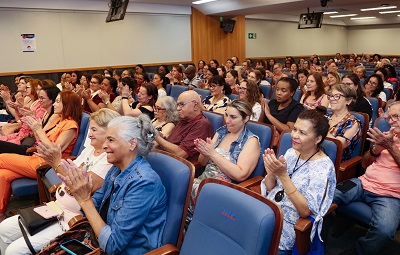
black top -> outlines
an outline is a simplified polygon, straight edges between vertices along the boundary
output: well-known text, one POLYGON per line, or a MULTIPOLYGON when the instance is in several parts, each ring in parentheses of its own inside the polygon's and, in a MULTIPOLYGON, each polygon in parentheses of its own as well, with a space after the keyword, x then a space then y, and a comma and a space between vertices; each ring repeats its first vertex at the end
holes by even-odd
POLYGON ((362 96, 362 97, 357 98, 356 102, 354 104, 351 108, 350 110, 352 111, 366 113, 369 117, 371 121, 372 117, 372 107, 370 103, 366 98, 362 96))
MULTIPOLYGON (((141 105, 138 109, 143 113, 148 115, 151 118, 149 119, 154 119, 154 111, 151 111, 146 108, 142 106, 141 105)), ((134 102, 131 107, 133 108, 131 109, 136 109, 136 107, 139 102, 134 102)))
MULTIPOLYGON (((300 112, 304 110, 304 106, 296 100, 292 100, 292 102, 286 107, 280 110, 278 110, 278 108, 280 104, 276 99, 271 99, 268 104, 270 109, 271 115, 272 115, 278 120, 282 123, 286 124, 288 122, 295 122, 300 112)), ((268 124, 273 124, 267 119, 269 118, 264 118, 264 122, 268 124)))

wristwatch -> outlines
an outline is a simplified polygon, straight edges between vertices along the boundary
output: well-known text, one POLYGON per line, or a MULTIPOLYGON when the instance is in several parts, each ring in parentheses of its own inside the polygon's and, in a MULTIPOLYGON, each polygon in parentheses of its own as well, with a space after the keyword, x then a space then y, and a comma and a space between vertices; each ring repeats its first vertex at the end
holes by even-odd
POLYGON ((109 101, 108 101, 104 103, 106 106, 111 102, 109 101))
POLYGON ((381 154, 379 153, 380 154, 375 154, 373 151, 374 146, 372 147, 370 147, 369 151, 371 156, 376 157, 377 157, 381 154))

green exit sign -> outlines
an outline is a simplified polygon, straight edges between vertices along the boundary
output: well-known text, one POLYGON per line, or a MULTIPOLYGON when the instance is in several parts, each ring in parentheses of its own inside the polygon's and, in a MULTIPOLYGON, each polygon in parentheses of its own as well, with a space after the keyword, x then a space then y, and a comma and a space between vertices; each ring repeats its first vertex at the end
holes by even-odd
POLYGON ((248 33, 248 39, 256 39, 256 33, 248 33))

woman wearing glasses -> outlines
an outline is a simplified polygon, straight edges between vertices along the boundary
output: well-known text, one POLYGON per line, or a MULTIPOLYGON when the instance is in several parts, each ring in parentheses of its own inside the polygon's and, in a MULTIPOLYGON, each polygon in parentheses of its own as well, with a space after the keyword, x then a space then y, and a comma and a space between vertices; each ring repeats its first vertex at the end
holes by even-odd
POLYGON ((353 157, 353 152, 356 145, 360 142, 361 134, 361 125, 359 120, 353 115, 349 111, 350 106, 353 102, 356 97, 356 91, 350 86, 341 84, 334 86, 331 93, 327 94, 328 99, 329 99, 332 112, 327 114, 328 119, 330 128, 328 133, 328 137, 336 138, 342 143, 343 153, 342 161, 345 161, 353 157))
POLYGON ((252 80, 244 80, 237 86, 236 90, 238 91, 239 99, 246 101, 252 106, 252 110, 253 114, 251 115, 250 120, 257 121, 259 120, 262 111, 261 104, 261 95, 260 90, 256 82, 252 80))
MULTIPOLYGON (((87 146, 74 161, 75 165, 85 168, 92 180, 92 194, 103 185, 105 177, 112 165, 107 162, 107 156, 103 148, 106 137, 107 125, 110 121, 120 115, 116 112, 109 109, 102 109, 90 115, 90 130, 87 139, 90 139, 90 146, 87 146)), ((61 183, 56 192, 56 202, 63 211, 62 217, 60 217, 58 222, 42 230, 33 236, 29 236, 29 239, 32 244, 34 249, 38 251, 51 240, 69 229, 68 221, 74 217, 82 214, 80 206, 64 183, 61 183)), ((18 216, 14 216, 7 219, 0 224, 0 242, 1 254, 30 254, 29 249, 26 244, 18 224, 18 216)), ((61 166, 61 152, 58 146, 54 145, 39 144, 38 151, 48 164, 52 166, 56 173, 65 174, 64 170, 61 166)))
POLYGON ((155 129, 159 132, 161 132, 164 138, 167 138, 172 131, 179 120, 179 116, 177 110, 177 105, 173 97, 169 96, 159 97, 155 105, 155 109, 154 114, 155 118, 152 120, 152 124, 155 129))
POLYGON ((225 95, 230 94, 231 94, 231 87, 226 83, 224 78, 221 76, 217 75, 212 77, 209 82, 209 88, 211 93, 212 94, 203 99, 203 101, 202 110, 206 110, 223 114, 225 112, 228 102, 229 104, 230 99, 225 95))
POLYGON ((360 80, 357 74, 352 73, 344 75, 342 80, 342 84, 352 87, 356 92, 356 96, 354 104, 350 104, 350 109, 351 111, 360 112, 368 114, 370 121, 372 118, 372 112, 373 112, 371 104, 365 96, 365 92, 363 87, 360 82, 360 80))
MULTIPOLYGON (((365 88, 366 97, 368 98, 369 97, 381 98, 382 102, 385 104, 387 100, 386 96, 387 95, 383 92, 384 88, 383 80, 380 75, 376 74, 373 74, 366 79, 365 88)), ((382 109, 384 106, 383 104, 382 109)))
POLYGON ((93 74, 90 80, 89 87, 90 88, 86 90, 78 89, 79 93, 78 93, 84 100, 83 106, 83 110, 90 113, 94 111, 98 110, 97 104, 102 103, 102 99, 100 98, 98 94, 100 91, 101 85, 104 79, 102 75, 98 74, 93 74), (95 106, 97 107, 92 107, 95 106))
POLYGON ((281 206, 284 216, 283 229, 279 245, 278 255, 286 255, 291 254, 295 244, 295 236, 294 225, 300 217, 305 218, 312 216, 315 220, 311 233, 311 240, 316 233, 319 238, 322 224, 322 218, 328 210, 332 202, 336 184, 335 171, 333 163, 320 148, 320 147, 326 136, 329 128, 328 120, 324 116, 326 109, 320 106, 315 110, 307 110, 300 113, 291 133, 292 141, 292 148, 286 151, 285 155, 278 158, 277 159, 272 149, 267 149, 263 155, 264 163, 267 174, 261 184, 261 191, 263 195, 276 202, 281 206))

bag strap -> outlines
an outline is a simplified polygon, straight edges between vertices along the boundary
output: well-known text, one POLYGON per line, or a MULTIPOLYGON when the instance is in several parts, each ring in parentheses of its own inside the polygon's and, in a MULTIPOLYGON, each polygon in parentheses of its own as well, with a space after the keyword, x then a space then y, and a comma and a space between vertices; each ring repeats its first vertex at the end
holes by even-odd
POLYGON ((33 255, 37 254, 36 253, 36 252, 33 247, 28 237, 24 227, 23 226, 21 222, 21 218, 22 217, 18 216, 18 223, 23 236, 26 243, 29 249, 33 255))

